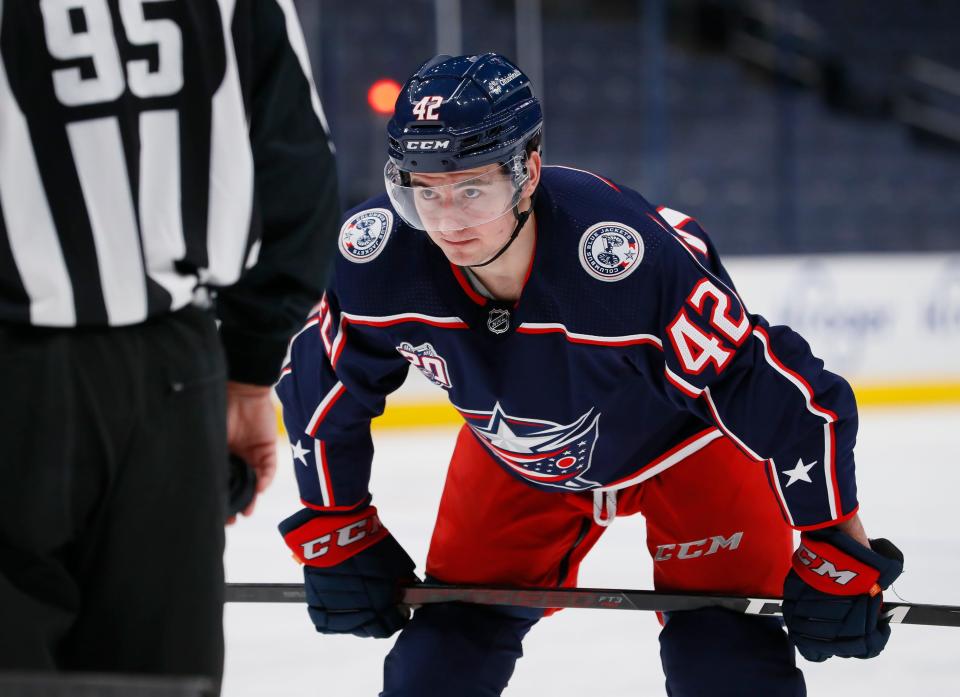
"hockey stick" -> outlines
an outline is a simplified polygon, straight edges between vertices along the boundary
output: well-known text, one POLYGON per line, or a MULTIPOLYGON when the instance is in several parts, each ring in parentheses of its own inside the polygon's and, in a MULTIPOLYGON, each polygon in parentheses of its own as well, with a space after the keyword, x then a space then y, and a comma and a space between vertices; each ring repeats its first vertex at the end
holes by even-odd
MULTIPOLYGON (((403 588, 402 603, 413 606, 441 602, 465 602, 487 605, 504 605, 537 608, 581 608, 655 611, 666 612, 718 607, 746 614, 776 616, 781 614, 780 599, 685 593, 667 593, 637 590, 578 588, 526 588, 484 587, 421 584, 403 588)), ((902 603, 884 603, 884 614, 891 623, 960 627, 960 606, 902 603)), ((226 602, 305 602, 303 584, 249 584, 227 583, 226 588, 226 602)))

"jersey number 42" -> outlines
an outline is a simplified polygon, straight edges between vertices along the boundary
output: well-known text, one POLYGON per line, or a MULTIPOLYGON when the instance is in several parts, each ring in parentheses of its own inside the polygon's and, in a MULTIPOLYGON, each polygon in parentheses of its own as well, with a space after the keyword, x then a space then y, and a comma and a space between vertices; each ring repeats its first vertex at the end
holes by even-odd
POLYGON ((707 278, 702 278, 685 301, 701 318, 700 324, 691 318, 685 305, 667 328, 670 340, 684 370, 690 374, 700 374, 712 363, 717 373, 722 372, 739 346, 745 341, 750 329, 749 317, 741 304, 735 301, 740 310, 739 321, 730 314, 731 301, 730 296, 707 278), (700 326, 704 319, 713 331, 708 331, 700 326), (711 302, 712 308, 708 316, 706 305, 708 298, 711 302))

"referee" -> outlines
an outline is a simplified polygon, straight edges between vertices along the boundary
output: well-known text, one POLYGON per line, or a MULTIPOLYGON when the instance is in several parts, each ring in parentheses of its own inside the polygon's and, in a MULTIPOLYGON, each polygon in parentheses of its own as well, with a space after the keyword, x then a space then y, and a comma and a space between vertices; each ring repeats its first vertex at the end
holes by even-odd
POLYGON ((0 0, 0 415, 0 671, 83 671, 208 677, 218 684, 222 673, 223 547, 228 449, 258 470, 260 491, 271 481, 276 465, 275 419, 270 394, 288 343, 321 293, 339 216, 333 156, 292 0, 0 0))

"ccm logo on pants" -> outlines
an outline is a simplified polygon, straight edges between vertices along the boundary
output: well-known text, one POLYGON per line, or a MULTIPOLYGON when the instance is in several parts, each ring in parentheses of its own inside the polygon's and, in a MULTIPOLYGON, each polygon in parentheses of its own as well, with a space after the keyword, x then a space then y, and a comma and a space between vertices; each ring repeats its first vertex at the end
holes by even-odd
POLYGON ((680 559, 690 559, 715 554, 721 549, 736 550, 739 546, 743 536, 744 532, 736 532, 728 538, 718 535, 698 540, 676 544, 666 544, 658 546, 654 558, 654 562, 665 561, 673 558, 680 559), (676 555, 673 550, 677 550, 676 555))

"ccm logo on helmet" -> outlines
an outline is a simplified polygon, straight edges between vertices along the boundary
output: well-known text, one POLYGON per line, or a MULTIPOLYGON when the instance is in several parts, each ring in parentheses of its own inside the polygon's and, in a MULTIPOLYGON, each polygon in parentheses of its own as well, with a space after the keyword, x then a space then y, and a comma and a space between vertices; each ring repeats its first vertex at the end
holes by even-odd
POLYGON ((828 560, 818 555, 801 543, 795 552, 795 558, 814 573, 831 579, 839 585, 846 585, 858 576, 856 572, 848 570, 838 570, 834 564, 828 560))
POLYGON ((377 516, 371 516, 345 526, 337 530, 301 544, 304 560, 312 560, 326 555, 330 550, 331 545, 334 544, 338 547, 343 548, 360 541, 369 535, 374 535, 383 527, 377 516))
POLYGON ((413 140, 405 142, 405 149, 409 151, 443 151, 448 149, 450 145, 451 140, 413 140))

